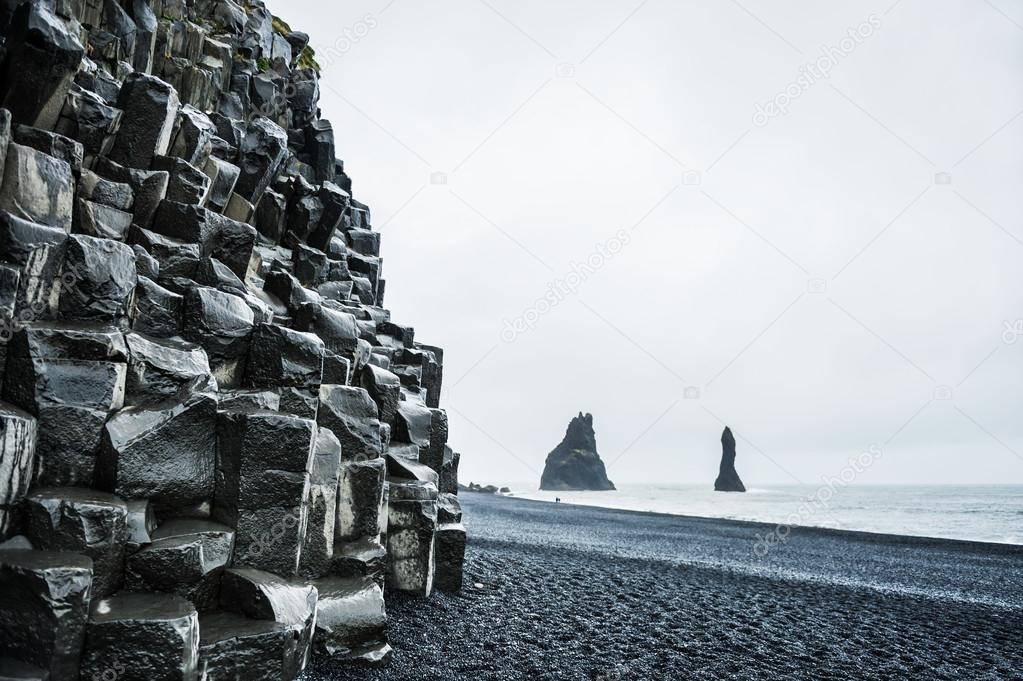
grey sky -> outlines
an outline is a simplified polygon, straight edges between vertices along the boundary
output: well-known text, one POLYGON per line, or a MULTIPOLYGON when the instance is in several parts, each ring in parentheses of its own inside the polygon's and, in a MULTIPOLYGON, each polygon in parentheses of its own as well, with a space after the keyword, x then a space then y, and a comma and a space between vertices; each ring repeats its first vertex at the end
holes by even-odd
POLYGON ((1023 186, 1023 5, 1005 0, 842 2, 693 1, 563 2, 356 0, 339 3, 300 1, 270 3, 294 28, 309 32, 325 70, 321 106, 333 125, 358 198, 372 205, 374 226, 382 232, 388 307, 424 341, 446 347, 445 396, 454 447, 463 453, 462 480, 485 482, 535 480, 572 415, 581 410, 594 413, 598 446, 615 482, 713 483, 723 422, 739 437, 737 466, 747 485, 819 480, 871 445, 881 445, 883 458, 861 477, 864 483, 1023 482, 1023 321, 1019 343, 1005 328, 1022 319, 1023 186), (527 317, 536 324, 513 334, 506 323, 527 317), (786 114, 766 106, 788 90, 786 114), (540 304, 553 281, 561 293, 540 304))

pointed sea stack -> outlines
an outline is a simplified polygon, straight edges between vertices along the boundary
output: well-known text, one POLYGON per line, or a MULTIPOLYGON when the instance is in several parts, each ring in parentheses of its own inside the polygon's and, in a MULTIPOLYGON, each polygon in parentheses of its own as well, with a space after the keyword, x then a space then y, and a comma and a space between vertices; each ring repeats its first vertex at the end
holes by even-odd
POLYGON ((746 490, 735 468, 735 440, 730 428, 726 427, 723 432, 721 439, 722 445, 722 456, 719 473, 714 486, 715 491, 734 492, 745 492, 746 490))
POLYGON ((615 486, 607 477, 605 467, 597 452, 591 414, 580 413, 569 423, 564 440, 548 455, 540 486, 540 490, 569 491, 598 491, 615 490, 615 486))

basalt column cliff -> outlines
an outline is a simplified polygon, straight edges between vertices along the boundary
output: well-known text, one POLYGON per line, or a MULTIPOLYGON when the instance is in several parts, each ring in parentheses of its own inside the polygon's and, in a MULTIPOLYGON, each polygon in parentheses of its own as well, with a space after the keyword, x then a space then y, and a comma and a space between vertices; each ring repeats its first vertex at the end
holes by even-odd
POLYGON ((439 406, 443 351, 420 342, 384 308, 379 237, 335 152, 334 131, 318 110, 318 67, 305 35, 291 30, 257 1, 194 0, 0 0, 0 380, 0 677, 60 681, 84 679, 292 679, 315 657, 375 663, 388 660, 384 593, 460 589, 465 536, 456 495, 458 455, 447 447, 447 416, 439 406))

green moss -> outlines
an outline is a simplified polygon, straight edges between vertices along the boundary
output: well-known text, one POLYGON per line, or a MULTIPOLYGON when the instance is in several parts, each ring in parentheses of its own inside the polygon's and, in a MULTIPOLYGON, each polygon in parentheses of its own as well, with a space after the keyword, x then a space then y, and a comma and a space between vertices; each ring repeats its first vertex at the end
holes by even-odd
POLYGON ((269 59, 265 57, 260 57, 257 62, 257 67, 263 72, 267 71, 271 69, 271 64, 269 59))
POLYGON ((315 58, 315 50, 310 46, 306 46, 303 50, 298 59, 297 62, 298 67, 304 69, 311 69, 320 75, 321 68, 315 58))

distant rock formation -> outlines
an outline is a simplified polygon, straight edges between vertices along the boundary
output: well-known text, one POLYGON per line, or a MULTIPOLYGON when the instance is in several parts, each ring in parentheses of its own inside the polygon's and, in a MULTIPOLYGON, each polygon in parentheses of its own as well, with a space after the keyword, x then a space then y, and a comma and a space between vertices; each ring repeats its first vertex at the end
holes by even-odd
POLYGON ((616 490, 615 486, 607 477, 605 467, 597 452, 592 415, 580 413, 569 423, 564 440, 548 455, 540 486, 540 490, 571 491, 597 491, 616 490))
POLYGON ((726 427, 723 432, 721 439, 722 445, 722 457, 718 476, 714 486, 715 491, 734 492, 745 492, 746 490, 735 468, 735 440, 730 428, 726 427))

